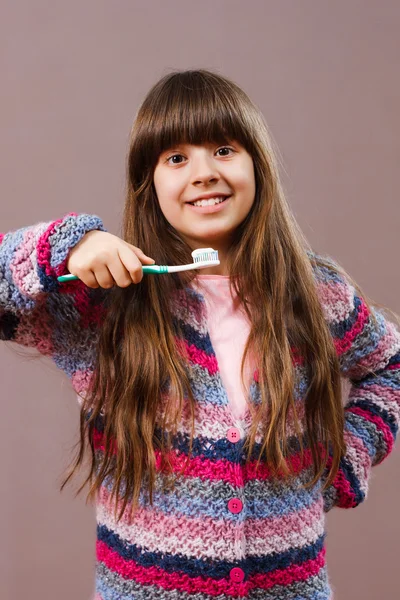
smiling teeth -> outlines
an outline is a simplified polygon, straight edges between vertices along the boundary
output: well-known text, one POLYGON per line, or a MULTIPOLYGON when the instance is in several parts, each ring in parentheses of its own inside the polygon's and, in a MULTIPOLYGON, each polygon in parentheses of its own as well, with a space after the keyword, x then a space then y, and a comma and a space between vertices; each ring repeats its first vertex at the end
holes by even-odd
POLYGON ((217 198, 213 198, 206 200, 199 200, 192 204, 195 206, 209 206, 221 203, 222 202, 227 198, 223 197, 215 197, 217 198))

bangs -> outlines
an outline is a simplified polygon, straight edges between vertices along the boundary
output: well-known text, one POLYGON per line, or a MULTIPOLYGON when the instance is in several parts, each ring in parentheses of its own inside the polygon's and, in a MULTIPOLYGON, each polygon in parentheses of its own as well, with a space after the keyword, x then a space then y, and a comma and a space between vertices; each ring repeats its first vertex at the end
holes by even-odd
POLYGON ((244 98, 240 96, 240 91, 227 86, 222 86, 219 80, 214 86, 206 79, 192 78, 186 73, 186 80, 183 76, 174 78, 160 86, 159 90, 153 90, 151 103, 144 103, 141 108, 142 118, 141 126, 137 132, 135 144, 148 168, 154 168, 161 153, 179 144, 203 145, 207 143, 225 144, 235 140, 241 144, 248 152, 252 152, 250 137, 251 125, 245 121, 247 111, 242 109, 244 98))

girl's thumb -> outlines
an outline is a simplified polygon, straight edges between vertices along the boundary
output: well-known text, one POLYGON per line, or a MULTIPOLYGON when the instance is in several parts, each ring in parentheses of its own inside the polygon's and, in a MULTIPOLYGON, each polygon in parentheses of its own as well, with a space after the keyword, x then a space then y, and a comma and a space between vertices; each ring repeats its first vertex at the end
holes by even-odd
POLYGON ((141 261, 148 262, 155 264, 155 260, 150 257, 147 256, 140 248, 136 247, 131 244, 128 244, 135 253, 140 255, 139 257, 141 261))
POLYGON ((155 264, 155 260, 143 254, 143 258, 140 260, 142 260, 147 263, 155 264))

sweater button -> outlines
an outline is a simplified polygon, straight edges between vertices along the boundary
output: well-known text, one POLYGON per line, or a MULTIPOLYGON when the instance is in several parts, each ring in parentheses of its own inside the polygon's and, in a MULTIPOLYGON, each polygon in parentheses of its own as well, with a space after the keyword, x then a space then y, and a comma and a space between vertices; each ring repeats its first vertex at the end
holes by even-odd
POLYGON ((239 583, 243 581, 245 576, 244 572, 241 568, 235 567, 236 568, 232 568, 230 572, 230 579, 236 583, 239 583))
POLYGON ((235 443, 239 441, 241 436, 240 435, 240 431, 236 427, 232 427, 228 429, 227 435, 227 439, 231 442, 235 443))
POLYGON ((243 505, 242 501, 238 498, 233 498, 228 501, 228 507, 229 511, 236 514, 242 511, 243 505))

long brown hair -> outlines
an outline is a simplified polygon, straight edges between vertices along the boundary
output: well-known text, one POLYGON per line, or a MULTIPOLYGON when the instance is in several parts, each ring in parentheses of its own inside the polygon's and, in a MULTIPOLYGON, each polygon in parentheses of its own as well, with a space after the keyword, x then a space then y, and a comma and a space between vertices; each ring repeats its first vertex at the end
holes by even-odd
MULTIPOLYGON (((304 485, 310 487, 320 479, 326 468, 329 448, 333 459, 324 486, 330 485, 338 470, 340 459, 346 451, 343 433, 344 417, 338 357, 317 294, 311 261, 313 254, 288 207, 279 177, 277 153, 261 112, 234 82, 214 72, 202 69, 171 72, 152 87, 139 109, 132 129, 127 164, 127 187, 121 237, 155 259, 157 264, 185 264, 191 262, 191 249, 161 213, 153 182, 153 175, 160 153, 179 143, 200 145, 210 142, 221 145, 235 139, 248 151, 254 162, 256 193, 252 208, 237 230, 227 258, 231 282, 252 325, 242 362, 242 380, 245 360, 250 349, 257 355, 261 401, 257 409, 251 406, 252 424, 246 443, 248 461, 251 456, 259 423, 263 423, 263 441, 258 460, 267 459, 271 473, 289 478, 292 474, 288 453, 287 421, 291 414, 303 454, 301 432, 305 429, 314 464, 314 478, 304 485), (305 401, 305 422, 301 427, 294 400, 293 346, 299 351, 310 370, 310 382, 305 401)), ((188 460, 192 452, 195 412, 195 402, 190 386, 187 357, 179 350, 170 302, 175 292, 189 285, 196 273, 186 272, 172 275, 144 276, 140 284, 108 290, 106 315, 99 334, 98 348, 90 391, 81 404, 79 453, 62 485, 61 490, 83 462, 87 445, 91 451, 91 471, 77 493, 89 482, 90 488, 87 498, 93 499, 106 477, 113 477, 112 497, 123 500, 119 521, 130 499, 132 512, 137 505, 141 488, 146 484, 152 504, 156 472, 155 447, 167 457, 172 437, 157 439, 155 433, 161 391, 168 383, 175 410, 170 403, 164 414, 163 428, 174 434, 181 418, 186 395, 189 402, 192 432, 188 460), (96 419, 104 415, 104 454, 96 453, 94 440, 96 419)), ((328 259, 325 266, 334 270, 328 259)))

